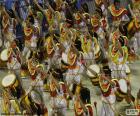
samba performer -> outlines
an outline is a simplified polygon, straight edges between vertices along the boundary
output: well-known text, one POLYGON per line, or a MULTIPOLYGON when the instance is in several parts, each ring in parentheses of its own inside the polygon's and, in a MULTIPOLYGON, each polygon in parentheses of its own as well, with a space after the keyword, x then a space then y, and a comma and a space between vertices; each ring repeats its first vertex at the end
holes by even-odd
POLYGON ((113 28, 114 28, 118 27, 121 21, 129 21, 129 19, 127 15, 127 9, 122 7, 120 7, 120 0, 114 0, 114 3, 109 6, 108 8, 110 12, 112 20, 113 28))
POLYGON ((94 47, 95 49, 94 44, 94 38, 89 37, 91 36, 85 35, 81 35, 80 39, 81 37, 81 42, 83 54, 83 59, 87 61, 86 63, 88 63, 85 65, 88 65, 92 63, 93 63, 94 59, 93 60, 94 56, 94 47))
POLYGON ((93 109, 91 103, 90 94, 90 90, 89 89, 85 87, 81 87, 80 92, 77 96, 74 101, 74 104, 75 116, 93 116, 93 109), (84 108, 86 108, 86 112, 85 109, 84 108))
POLYGON ((7 12, 3 6, 2 15, 2 32, 5 39, 4 40, 4 44, 6 48, 9 47, 10 42, 11 42, 16 38, 15 34, 16 20, 14 18, 10 17, 10 16, 7 12))
POLYGON ((127 77, 126 74, 126 66, 128 58, 128 53, 127 42, 127 38, 126 36, 122 36, 118 35, 116 36, 115 32, 112 37, 113 44, 111 46, 110 44, 109 52, 109 56, 111 60, 111 63, 109 64, 110 66, 111 71, 112 69, 112 78, 117 78, 117 79, 121 78, 125 78, 127 77))
POLYGON ((4 106, 2 108, 2 112, 6 115, 12 115, 17 114, 21 114, 21 111, 20 106, 17 100, 11 99, 10 100, 9 96, 7 92, 3 92, 2 94, 2 98, 3 98, 1 102, 2 104, 0 105, 4 106))
POLYGON ((100 23, 101 18, 100 14, 98 12, 94 12, 96 13, 92 16, 90 21, 91 21, 92 28, 92 32, 94 36, 97 40, 98 44, 100 50, 99 50, 101 54, 101 56, 105 57, 106 53, 105 48, 105 37, 106 33, 105 35, 105 29, 104 31, 101 25, 101 21, 100 23))
POLYGON ((78 12, 74 14, 76 25, 75 23, 75 27, 79 32, 84 33, 88 33, 88 28, 85 21, 82 19, 80 12, 78 12))
POLYGON ((111 80, 111 71, 108 66, 103 66, 103 73, 100 78, 99 81, 100 86, 102 94, 101 97, 102 101, 102 105, 101 112, 100 116, 116 116, 117 112, 115 108, 116 97, 115 94, 115 85, 111 80))
POLYGON ((31 51, 33 51, 37 49, 38 35, 39 37, 40 31, 40 26, 38 20, 35 18, 37 18, 33 13, 31 7, 29 6, 28 8, 29 12, 28 16, 24 22, 22 19, 21 20, 17 14, 16 10, 15 12, 15 7, 13 7, 13 10, 17 20, 18 20, 19 23, 21 23, 24 29, 25 39, 25 44, 24 48, 22 52, 23 58, 24 56, 27 60, 30 56, 31 55, 31 51))
POLYGON ((48 116, 48 111, 45 105, 44 104, 43 99, 39 92, 35 90, 33 88, 26 93, 28 94, 25 94, 25 95, 21 97, 20 104, 22 111, 23 114, 26 115, 41 115, 48 116))
POLYGON ((61 63, 61 47, 58 41, 57 40, 56 36, 54 35, 56 34, 51 33, 53 34, 49 34, 46 36, 45 45, 47 53, 47 59, 46 57, 47 66, 47 70, 48 70, 53 67, 54 68, 59 68, 61 63))
POLYGON ((69 86, 70 85, 74 83, 77 83, 75 84, 80 85, 81 83, 81 79, 82 81, 81 76, 84 69, 84 66, 82 66, 81 59, 78 58, 78 54, 76 50, 77 49, 72 47, 72 45, 69 49, 67 56, 67 61, 68 67, 67 65, 68 71, 66 73, 66 80, 69 86))
POLYGON ((21 54, 19 49, 16 44, 16 43, 15 39, 11 44, 10 48, 8 50, 8 59, 7 66, 9 70, 17 70, 21 68, 21 62, 22 58, 21 60, 21 54))
POLYGON ((50 90, 51 102, 50 100, 51 108, 50 112, 51 114, 49 115, 54 116, 56 113, 57 115, 66 116, 67 100, 66 102, 67 93, 66 86, 64 82, 63 71, 62 73, 61 69, 51 69, 50 72, 50 79, 49 77, 50 83, 50 90))
POLYGON ((51 30, 56 31, 56 33, 59 29, 59 22, 61 19, 61 15, 59 11, 55 11, 51 6, 48 1, 47 4, 47 9, 43 9, 37 2, 38 1, 34 0, 35 5, 36 4, 40 11, 42 11, 42 12, 45 16, 47 20, 48 24, 48 29, 51 30))

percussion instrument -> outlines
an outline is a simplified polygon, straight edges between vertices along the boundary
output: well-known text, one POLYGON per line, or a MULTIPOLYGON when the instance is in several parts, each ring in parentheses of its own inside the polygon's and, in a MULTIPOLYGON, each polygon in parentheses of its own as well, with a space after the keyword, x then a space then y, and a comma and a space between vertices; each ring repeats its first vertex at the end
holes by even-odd
POLYGON ((6 67, 7 66, 8 56, 8 49, 5 49, 1 51, 0 56, 0 67, 6 67))
POLYGON ((43 101, 41 96, 38 91, 32 90, 31 91, 31 92, 25 96, 22 97, 20 103, 21 107, 29 113, 32 114, 39 114, 37 115, 45 114, 46 113, 45 109, 43 105, 43 101))
POLYGON ((8 51, 9 53, 8 49, 4 49, 1 53, 0 55, 0 59, 3 61, 7 61, 8 59, 8 51))
POLYGON ((98 86, 99 84, 99 79, 100 67, 98 65, 94 64, 92 65, 90 65, 89 68, 90 69, 96 72, 97 74, 98 75, 93 74, 90 70, 87 70, 86 73, 89 77, 91 79, 92 83, 94 86, 98 86))
POLYGON ((127 89, 128 91, 127 87, 127 83, 125 79, 120 79, 119 81, 115 79, 113 81, 115 82, 117 89, 115 92, 116 96, 116 100, 119 102, 120 102, 125 98, 127 94, 127 89))
POLYGON ((21 85, 20 84, 20 83, 15 74, 9 74, 5 76, 2 81, 2 86, 7 90, 8 90, 9 93, 10 91, 11 96, 16 97, 18 100, 24 93, 24 91, 21 85))

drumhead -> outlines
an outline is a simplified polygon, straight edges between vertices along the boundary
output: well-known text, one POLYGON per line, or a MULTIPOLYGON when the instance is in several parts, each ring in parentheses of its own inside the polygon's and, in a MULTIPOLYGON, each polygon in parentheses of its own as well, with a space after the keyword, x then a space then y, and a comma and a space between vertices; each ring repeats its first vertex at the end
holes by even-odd
POLYGON ((127 93, 127 84, 125 79, 121 79, 118 81, 120 88, 120 90, 125 93, 127 93))
POLYGON ((1 53, 0 55, 0 59, 3 61, 7 61, 8 59, 8 49, 4 49, 1 53))
POLYGON ((13 74, 9 74, 5 76, 2 81, 2 86, 4 87, 8 87, 13 84, 14 84, 15 80, 16 80, 16 76, 13 74))
MULTIPOLYGON (((98 75, 100 72, 100 67, 98 65, 92 64, 94 65, 90 65, 89 68, 96 72, 98 75)), ((95 77, 94 73, 93 75, 92 72, 90 70, 86 70, 88 71, 86 72, 89 77, 95 77)))

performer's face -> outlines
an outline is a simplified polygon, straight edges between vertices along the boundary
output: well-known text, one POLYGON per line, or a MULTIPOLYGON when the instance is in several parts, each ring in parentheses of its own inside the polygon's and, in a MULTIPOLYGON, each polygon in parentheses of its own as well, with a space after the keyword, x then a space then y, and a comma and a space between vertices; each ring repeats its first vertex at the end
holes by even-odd
POLYGON ((120 8, 120 2, 115 2, 114 4, 117 10, 118 9, 120 8))

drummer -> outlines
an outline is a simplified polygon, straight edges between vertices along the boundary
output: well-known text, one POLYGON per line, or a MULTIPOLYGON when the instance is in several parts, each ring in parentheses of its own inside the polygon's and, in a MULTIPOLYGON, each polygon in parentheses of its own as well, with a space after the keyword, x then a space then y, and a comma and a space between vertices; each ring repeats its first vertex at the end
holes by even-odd
POLYGON ((114 0, 114 4, 113 2, 108 8, 110 12, 112 21, 111 20, 112 23, 111 24, 113 25, 113 29, 114 28, 118 27, 121 21, 129 21, 129 19, 127 15, 127 9, 120 6, 120 0, 114 0))
POLYGON ((115 107, 116 96, 115 95, 115 90, 114 86, 115 84, 110 81, 109 83, 108 79, 111 80, 111 71, 108 66, 103 66, 103 72, 104 70, 103 74, 104 72, 103 76, 102 74, 99 81, 102 94, 101 96, 102 102, 101 112, 99 113, 101 113, 100 116, 116 116, 117 113, 115 107))
POLYGON ((59 115, 65 116, 67 115, 66 113, 67 103, 66 99, 67 95, 67 91, 66 86, 64 82, 64 79, 63 74, 61 70, 62 69, 52 69, 51 71, 50 69, 50 74, 51 76, 49 80, 50 80, 50 90, 51 102, 50 100, 51 106, 51 114, 50 114, 51 116, 56 114, 59 115))
POLYGON ((10 48, 9 49, 8 57, 10 57, 8 59, 7 66, 9 70, 19 70, 21 66, 21 54, 19 48, 17 46, 16 41, 13 41, 11 44, 10 48))
POLYGON ((116 35, 116 31, 113 35, 112 39, 113 43, 114 44, 110 45, 109 52, 109 56, 111 59, 110 68, 112 71, 112 78, 124 78, 128 77, 126 75, 126 69, 125 65, 126 66, 125 64, 127 64, 128 56, 128 50, 126 46, 127 46, 127 37, 125 36, 121 36, 117 33, 116 35))
POLYGON ((3 10, 2 15, 2 32, 5 39, 3 40, 5 40, 4 43, 5 47, 9 47, 10 42, 12 42, 16 37, 15 36, 15 32, 14 34, 16 25, 16 19, 15 21, 14 17, 10 17, 10 16, 7 12, 3 6, 3 8, 2 12, 3 10))

